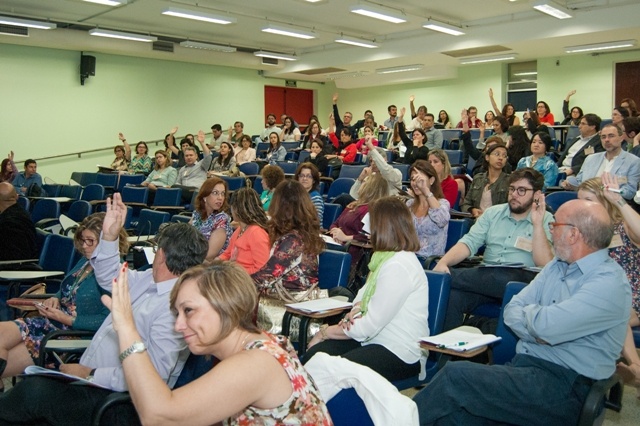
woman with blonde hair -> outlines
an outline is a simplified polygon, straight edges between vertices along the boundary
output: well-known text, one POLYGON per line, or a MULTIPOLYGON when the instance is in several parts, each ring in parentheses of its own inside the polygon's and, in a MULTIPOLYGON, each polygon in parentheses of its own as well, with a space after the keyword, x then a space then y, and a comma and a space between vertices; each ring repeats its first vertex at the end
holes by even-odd
POLYGON ((325 244, 320 235, 320 223, 314 206, 307 192, 300 183, 294 180, 285 180, 276 187, 268 212, 270 219, 267 225, 271 247, 271 256, 265 265, 252 275, 255 284, 259 291, 267 292, 275 289, 276 285, 281 285, 288 290, 299 291, 307 290, 318 282, 318 255, 325 249, 325 244))
POLYGON ((228 187, 226 181, 218 177, 214 176, 206 180, 202 185, 197 195, 195 203, 196 207, 192 215, 191 224, 198 229, 203 236, 208 240, 208 249, 206 260, 211 261, 222 253, 228 246, 233 231, 231 227, 231 220, 227 212, 228 210, 227 199, 228 187))
POLYGON ((437 173, 444 198, 448 201, 450 206, 453 207, 458 199, 458 192, 461 191, 461 199, 464 195, 464 181, 460 186, 458 183, 451 175, 451 167, 448 156, 442 149, 437 148, 429 151, 428 161, 437 173))
POLYGON ((325 352, 331 355, 337 355, 370 368, 390 381, 405 379, 419 374, 422 356, 418 342, 421 337, 429 335, 427 320, 428 304, 428 283, 423 269, 415 254, 420 246, 410 211, 401 199, 394 197, 385 197, 372 202, 369 210, 372 234, 373 255, 369 264, 370 272, 365 285, 357 294, 352 309, 339 324, 322 327, 309 344, 310 348, 303 357, 303 363, 309 360, 318 352, 325 352))
MULTIPOLYGON (((257 294, 250 277, 240 266, 231 262, 214 261, 210 266, 196 266, 184 272, 171 291, 170 306, 176 314, 175 331, 182 333, 191 353, 198 355, 211 355, 221 360, 215 367, 197 379, 172 391, 157 373, 146 351, 125 357, 122 364, 129 391, 142 424, 207 424, 243 425, 247 424, 312 425, 332 426, 327 408, 313 380, 301 365, 293 348, 284 337, 264 333, 253 324, 252 314, 257 302, 257 294)), ((122 268, 113 287, 112 301, 108 302, 113 314, 113 325, 117 333, 121 352, 141 340, 133 316, 129 295, 127 274, 122 268)))
POLYGON ((632 302, 632 308, 629 323, 629 327, 622 353, 628 364, 619 363, 617 371, 627 382, 637 388, 640 396, 640 360, 635 347, 631 327, 636 327, 640 325, 640 216, 615 190, 619 189, 617 177, 606 172, 599 178, 592 178, 582 182, 578 188, 578 198, 599 203, 606 208, 614 225, 614 236, 609 247, 609 254, 624 270, 631 286, 632 302))
MULTIPOLYGON (((340 243, 347 243, 353 241, 367 242, 368 237, 362 233, 363 225, 362 220, 369 210, 369 205, 374 201, 383 197, 387 196, 387 187, 386 182, 381 174, 372 174, 365 179, 358 191, 358 199, 350 203, 331 226, 329 232, 334 239, 340 243)), ((359 247, 350 245, 348 250, 352 257, 351 265, 356 266, 363 253, 359 247)))
POLYGON ((222 260, 228 260, 235 261, 250 274, 256 272, 266 263, 269 258, 270 245, 267 230, 267 217, 256 192, 252 188, 244 187, 235 192, 231 198, 230 206, 233 219, 238 225, 230 240, 227 248, 218 258, 222 260))
POLYGON ((171 166, 171 164, 168 152, 161 150, 157 150, 155 153, 155 166, 153 170, 142 184, 143 186, 147 186, 150 190, 155 190, 160 187, 171 187, 177 181, 177 169, 171 166))

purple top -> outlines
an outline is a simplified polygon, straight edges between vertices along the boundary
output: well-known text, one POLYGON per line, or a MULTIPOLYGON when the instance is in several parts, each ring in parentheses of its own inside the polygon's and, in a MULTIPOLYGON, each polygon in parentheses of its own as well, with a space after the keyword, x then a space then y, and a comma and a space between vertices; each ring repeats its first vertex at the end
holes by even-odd
MULTIPOLYGON (((417 253, 419 256, 426 257, 434 255, 444 255, 446 245, 450 215, 450 204, 445 198, 437 200, 440 202, 440 209, 429 208, 427 215, 423 217, 417 217, 412 213, 413 220, 418 236, 420 243, 420 249, 417 253)), ((407 207, 413 206, 414 200, 407 200, 407 207)))

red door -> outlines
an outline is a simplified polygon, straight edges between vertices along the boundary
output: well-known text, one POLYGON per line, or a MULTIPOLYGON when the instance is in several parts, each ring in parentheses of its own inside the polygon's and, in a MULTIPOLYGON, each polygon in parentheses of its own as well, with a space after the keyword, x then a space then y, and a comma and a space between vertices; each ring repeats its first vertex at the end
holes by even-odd
POLYGON ((265 86, 265 116, 270 113, 276 114, 277 124, 282 124, 280 118, 281 114, 286 114, 294 118, 297 123, 303 127, 307 126, 309 117, 314 114, 313 109, 313 99, 314 95, 313 90, 270 86, 265 86))

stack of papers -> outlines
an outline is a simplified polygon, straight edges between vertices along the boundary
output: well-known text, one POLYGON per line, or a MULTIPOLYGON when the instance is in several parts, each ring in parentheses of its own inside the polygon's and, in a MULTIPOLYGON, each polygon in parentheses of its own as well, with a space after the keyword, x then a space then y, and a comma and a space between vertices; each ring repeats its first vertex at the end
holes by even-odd
POLYGON ((320 313, 329 311, 337 309, 344 309, 352 307, 352 303, 343 301, 333 298, 322 298, 298 303, 286 304, 285 306, 292 308, 299 311, 310 313, 320 313))
POLYGON ((447 349, 462 352, 468 351, 485 346, 491 343, 501 340, 501 337, 490 334, 477 334, 455 329, 447 332, 432 336, 424 337, 420 339, 423 342, 441 349, 447 349))

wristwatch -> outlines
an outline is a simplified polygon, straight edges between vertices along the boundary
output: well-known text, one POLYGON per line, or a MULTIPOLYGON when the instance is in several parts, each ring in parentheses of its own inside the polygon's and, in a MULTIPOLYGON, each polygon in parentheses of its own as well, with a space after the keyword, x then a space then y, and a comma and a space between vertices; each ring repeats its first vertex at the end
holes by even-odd
POLYGON ((89 374, 85 379, 86 380, 90 382, 93 382, 96 370, 95 368, 91 370, 89 374))
POLYGON ((122 362, 130 355, 136 353, 140 353, 146 351, 146 347, 144 343, 140 341, 135 341, 132 345, 123 351, 119 356, 120 363, 121 362, 122 362))

